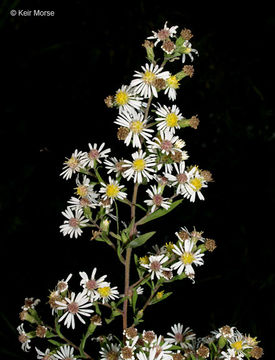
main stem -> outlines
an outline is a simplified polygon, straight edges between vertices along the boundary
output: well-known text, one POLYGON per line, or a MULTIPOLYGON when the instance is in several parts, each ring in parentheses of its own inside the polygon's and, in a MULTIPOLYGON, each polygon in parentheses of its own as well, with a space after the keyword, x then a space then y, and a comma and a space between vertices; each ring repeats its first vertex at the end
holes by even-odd
MULTIPOLYGON (((125 269, 125 279, 124 294, 125 298, 123 306, 123 329, 124 331, 127 327, 128 304, 129 289, 130 277, 130 264, 131 258, 132 248, 128 247, 126 250, 125 269)), ((129 241, 131 241, 136 231, 135 222, 136 200, 137 202, 138 183, 135 183, 133 193, 131 208, 131 223, 134 219, 133 223, 132 228, 129 235, 129 241)))

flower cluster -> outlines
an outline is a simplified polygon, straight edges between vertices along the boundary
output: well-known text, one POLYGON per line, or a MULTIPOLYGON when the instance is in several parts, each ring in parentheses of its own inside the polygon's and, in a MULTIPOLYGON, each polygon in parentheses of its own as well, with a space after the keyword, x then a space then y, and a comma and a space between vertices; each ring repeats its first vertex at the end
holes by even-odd
POLYGON ((145 268, 150 273, 151 281, 156 277, 157 279, 164 278, 164 279, 174 281, 175 277, 172 270, 176 270, 177 276, 182 278, 187 277, 194 281, 195 273, 194 266, 200 266, 204 264, 203 258, 205 251, 213 251, 216 247, 215 241, 211 239, 205 239, 202 235, 203 232, 199 232, 194 229, 191 233, 185 228, 181 228, 181 231, 175 233, 178 239, 176 243, 170 242, 160 248, 156 247, 156 252, 153 254, 149 254, 139 258, 140 268, 145 268))
POLYGON ((45 351, 35 348, 37 359, 48 360, 59 360, 94 359, 87 353, 88 339, 96 341, 98 346, 97 359, 104 360, 185 360, 220 359, 233 360, 247 358, 259 359, 264 352, 256 339, 242 334, 234 327, 225 326, 203 338, 197 338, 191 327, 184 328, 181 323, 174 324, 166 336, 156 335, 153 330, 141 331, 136 328, 143 322, 144 314, 148 307, 166 299, 173 292, 165 292, 165 285, 188 277, 194 283, 196 267, 203 265, 205 252, 212 252, 216 247, 215 240, 203 237, 203 232, 182 227, 175 234, 175 240, 161 246, 155 245, 152 251, 139 258, 134 249, 143 246, 157 231, 143 232, 141 226, 168 214, 185 200, 194 203, 197 199, 204 200, 204 190, 213 179, 210 172, 192 164, 186 165, 189 157, 181 132, 186 126, 197 130, 199 123, 198 116, 185 117, 178 105, 169 103, 175 101, 183 78, 193 76, 194 70, 193 65, 185 65, 175 73, 165 68, 167 64, 181 59, 184 64, 188 57, 192 62, 198 53, 190 41, 193 36, 189 29, 184 29, 177 35, 178 26, 168 27, 167 21, 161 30, 156 31, 143 42, 148 60, 134 74, 128 84, 122 84, 116 92, 105 99, 106 106, 118 110, 113 123, 118 141, 124 142, 126 150, 121 157, 115 156, 105 144, 89 143, 85 151, 75 150, 65 161, 60 175, 66 180, 75 177, 74 191, 68 202, 67 208, 61 214, 66 218, 60 228, 62 234, 76 239, 82 235, 84 227, 91 230, 90 239, 109 245, 124 267, 124 289, 121 293, 107 281, 107 275, 97 276, 97 268, 93 268, 90 275, 80 270, 80 292, 72 291, 69 285, 72 274, 59 281, 49 296, 48 300, 53 320, 50 324, 46 323, 35 309, 40 301, 27 297, 20 313, 21 324, 17 328, 22 349, 29 352, 33 338, 44 338, 49 344, 45 351), (123 320, 123 336, 107 335, 103 326, 103 333, 93 337, 103 323, 107 326, 118 318, 123 320), (79 321, 86 330, 77 344, 64 336, 62 326, 74 330, 80 326, 79 321), (130 218, 128 223, 120 218, 121 212, 119 205, 128 206, 130 218), (130 279, 131 257, 133 255, 137 273, 136 279, 130 279), (129 328, 130 309, 133 323, 129 328), (25 331, 25 325, 31 327, 30 331, 25 331))
POLYGON ((179 323, 172 326, 170 332, 165 336, 156 334, 151 330, 139 333, 135 327, 131 327, 124 330, 125 343, 121 342, 115 342, 113 337, 105 337, 97 339, 100 343, 100 360, 109 360, 111 357, 115 359, 132 360, 136 359, 141 360, 172 360, 215 359, 233 360, 237 359, 250 358, 259 359, 263 354, 262 348, 258 346, 258 341, 254 338, 242 334, 234 327, 225 326, 203 338, 197 338, 192 329, 188 327, 184 329, 183 325, 179 323), (227 331, 231 334, 220 334, 224 331, 227 331))
POLYGON ((166 22, 164 28, 147 39, 156 39, 154 44, 146 42, 147 57, 150 62, 141 67, 141 71, 136 71, 129 85, 122 85, 116 92, 115 96, 109 96, 104 100, 108 107, 118 108, 118 114, 113 123, 118 126, 117 133, 118 140, 123 141, 128 148, 133 148, 128 157, 119 158, 112 156, 110 148, 105 148, 105 144, 88 144, 88 151, 81 151, 75 150, 70 157, 66 158, 61 176, 67 180, 76 175, 76 182, 75 195, 69 200, 67 209, 61 213, 67 218, 59 230, 65 235, 72 237, 77 237, 82 234, 82 228, 89 226, 95 226, 91 214, 92 210, 98 210, 100 214, 98 218, 102 221, 111 216, 114 220, 114 203, 118 201, 127 201, 129 192, 127 182, 132 182, 144 185, 150 198, 144 201, 150 213, 162 208, 168 210, 175 197, 182 197, 193 202, 197 198, 204 200, 203 190, 212 179, 211 173, 193 165, 186 166, 186 160, 190 157, 184 148, 186 142, 176 133, 186 127, 197 128, 199 123, 198 117, 185 118, 177 105, 153 103, 154 98, 158 98, 161 93, 168 95, 168 99, 174 101, 180 80, 187 76, 193 76, 194 68, 190 65, 185 65, 183 69, 174 75, 168 70, 164 71, 164 65, 168 62, 176 60, 179 53, 183 55, 198 52, 190 47, 191 31, 183 30, 174 44, 171 39, 177 36, 177 26, 168 27, 166 22), (161 42, 161 48, 164 52, 164 60, 160 66, 154 59, 154 48, 161 42), (173 45, 173 51, 167 51, 167 47, 173 45))

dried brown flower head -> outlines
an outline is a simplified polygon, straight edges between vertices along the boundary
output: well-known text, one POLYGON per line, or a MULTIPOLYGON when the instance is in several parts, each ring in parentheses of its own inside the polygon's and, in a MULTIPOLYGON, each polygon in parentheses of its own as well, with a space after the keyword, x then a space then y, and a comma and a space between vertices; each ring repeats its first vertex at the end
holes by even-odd
POLYGON ((193 36, 193 35, 190 29, 188 29, 184 28, 181 32, 180 34, 183 39, 186 40, 190 40, 193 36))

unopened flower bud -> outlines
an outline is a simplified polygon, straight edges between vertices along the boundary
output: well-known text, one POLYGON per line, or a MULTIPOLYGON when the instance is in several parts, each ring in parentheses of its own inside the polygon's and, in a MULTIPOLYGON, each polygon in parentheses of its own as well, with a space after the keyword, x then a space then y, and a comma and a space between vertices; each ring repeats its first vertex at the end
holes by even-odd
POLYGON ((105 103, 108 108, 112 108, 114 105, 114 97, 110 95, 111 96, 107 96, 104 100, 105 103))
POLYGON ((21 321, 27 321, 31 323, 35 323, 37 322, 35 318, 31 315, 27 312, 29 311, 23 310, 24 311, 20 312, 19 317, 21 321))
POLYGON ((153 62, 154 60, 154 52, 153 47, 154 49, 154 44, 150 41, 149 40, 145 40, 144 44, 141 45, 145 47, 147 53, 147 57, 149 61, 153 62))
POLYGON ((180 34, 183 39, 186 40, 190 40, 193 36, 193 35, 190 29, 188 29, 184 28, 181 32, 180 34))

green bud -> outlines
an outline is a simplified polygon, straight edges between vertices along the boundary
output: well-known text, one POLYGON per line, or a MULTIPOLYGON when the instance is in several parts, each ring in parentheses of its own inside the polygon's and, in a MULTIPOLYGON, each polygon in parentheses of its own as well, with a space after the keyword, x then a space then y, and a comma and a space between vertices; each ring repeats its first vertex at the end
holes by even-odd
POLYGON ((218 345, 220 349, 224 348, 224 347, 227 343, 227 339, 224 337, 222 336, 219 338, 218 345))
POLYGON ((143 316, 143 310, 139 310, 137 314, 137 319, 141 319, 143 316))
POLYGON ((106 219, 102 221, 101 222, 100 227, 104 232, 108 233, 110 224, 110 221, 106 219))
POLYGON ((184 41, 183 37, 179 36, 181 37, 177 38, 176 43, 175 43, 177 47, 181 47, 183 44, 185 40, 184 41))
POLYGON ((129 239, 128 236, 128 235, 125 231, 124 229, 121 233, 121 239, 123 243, 127 243, 129 239))
POLYGON ((179 121, 179 124, 181 128, 189 127, 190 126, 190 122, 189 119, 183 119, 179 121))
POLYGON ((154 62, 154 52, 153 47, 154 47, 153 43, 147 40, 146 39, 143 45, 145 47, 147 55, 147 57, 150 62, 154 62))

